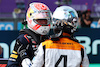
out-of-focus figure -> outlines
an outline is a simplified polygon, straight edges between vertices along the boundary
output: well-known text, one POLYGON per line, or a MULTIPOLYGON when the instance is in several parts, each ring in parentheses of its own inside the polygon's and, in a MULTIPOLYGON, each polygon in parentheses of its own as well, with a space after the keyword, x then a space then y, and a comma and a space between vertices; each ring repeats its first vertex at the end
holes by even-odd
POLYGON ((2 54, 2 47, 0 45, 0 54, 2 54))
POLYGON ((81 22, 81 27, 84 28, 90 28, 91 22, 92 24, 93 18, 91 16, 91 11, 89 10, 87 10, 82 13, 81 22))
MULTIPOLYGON (((33 64, 28 65, 27 67, 44 67, 42 66, 47 67, 89 67, 89 61, 87 55, 85 51, 85 47, 77 42, 79 41, 73 37, 73 35, 77 28, 77 24, 78 16, 76 11, 72 8, 68 6, 61 6, 57 8, 56 9, 53 14, 54 25, 54 29, 53 29, 55 34, 51 36, 51 39, 49 40, 47 40, 43 42, 40 44, 38 50, 34 53, 36 53, 36 55, 33 59, 33 64)), ((24 67, 26 67, 26 64, 27 66, 25 59, 22 63, 24 67)))
MULTIPOLYGON (((47 34, 49 33, 50 27, 52 20, 52 14, 49 8, 49 7, 42 3, 36 2, 32 2, 34 3, 30 3, 29 6, 29 7, 26 14, 26 21, 23 22, 23 24, 27 24, 28 28, 27 30, 27 28, 20 30, 19 35, 16 39, 16 42, 13 50, 8 61, 7 66, 8 67, 22 67, 21 64, 22 61, 25 60, 26 60, 26 65, 27 63, 26 57, 28 60, 32 60, 35 54, 34 52, 36 51, 40 43, 46 40, 47 38, 48 40, 48 36, 47 34)), ((29 64, 29 61, 28 62, 29 64)))

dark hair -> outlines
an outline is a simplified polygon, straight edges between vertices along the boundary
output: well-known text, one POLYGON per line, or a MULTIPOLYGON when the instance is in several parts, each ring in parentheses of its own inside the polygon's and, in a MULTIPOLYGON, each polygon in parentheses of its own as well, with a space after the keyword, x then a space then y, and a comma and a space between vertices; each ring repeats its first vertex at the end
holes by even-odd
POLYGON ((91 11, 92 10, 88 9, 87 8, 86 13, 89 12, 91 13, 91 11))

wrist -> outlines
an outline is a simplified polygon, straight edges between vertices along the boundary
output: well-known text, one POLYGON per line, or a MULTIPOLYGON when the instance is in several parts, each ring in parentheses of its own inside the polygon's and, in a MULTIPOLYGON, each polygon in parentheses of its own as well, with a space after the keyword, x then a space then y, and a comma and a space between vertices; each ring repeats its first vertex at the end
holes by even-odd
POLYGON ((24 58, 29 58, 26 52, 27 51, 23 52, 25 51, 21 51, 19 54, 21 58, 21 60, 26 59, 24 58))
POLYGON ((22 61, 27 58, 30 58, 26 55, 23 55, 21 58, 22 61))
POLYGON ((29 58, 24 58, 26 59, 23 59, 21 64, 22 64, 23 67, 29 66, 33 64, 32 63, 29 58))

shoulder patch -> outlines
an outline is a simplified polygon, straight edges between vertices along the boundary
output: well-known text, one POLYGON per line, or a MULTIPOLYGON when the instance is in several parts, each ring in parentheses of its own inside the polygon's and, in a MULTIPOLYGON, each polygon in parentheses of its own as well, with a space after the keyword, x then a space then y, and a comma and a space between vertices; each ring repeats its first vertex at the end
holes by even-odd
POLYGON ((29 43, 30 43, 28 34, 25 34, 24 36, 28 42, 29 43))
POLYGON ((31 42, 31 36, 30 36, 27 34, 23 34, 19 35, 17 39, 22 43, 25 44, 27 44, 31 42))

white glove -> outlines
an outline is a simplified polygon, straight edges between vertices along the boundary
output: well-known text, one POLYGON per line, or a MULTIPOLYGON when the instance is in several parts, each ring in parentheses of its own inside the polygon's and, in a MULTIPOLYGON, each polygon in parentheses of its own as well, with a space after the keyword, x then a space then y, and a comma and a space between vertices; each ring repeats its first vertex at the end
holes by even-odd
POLYGON ((32 63, 30 59, 29 58, 25 58, 22 62, 22 67, 32 67, 32 63))

